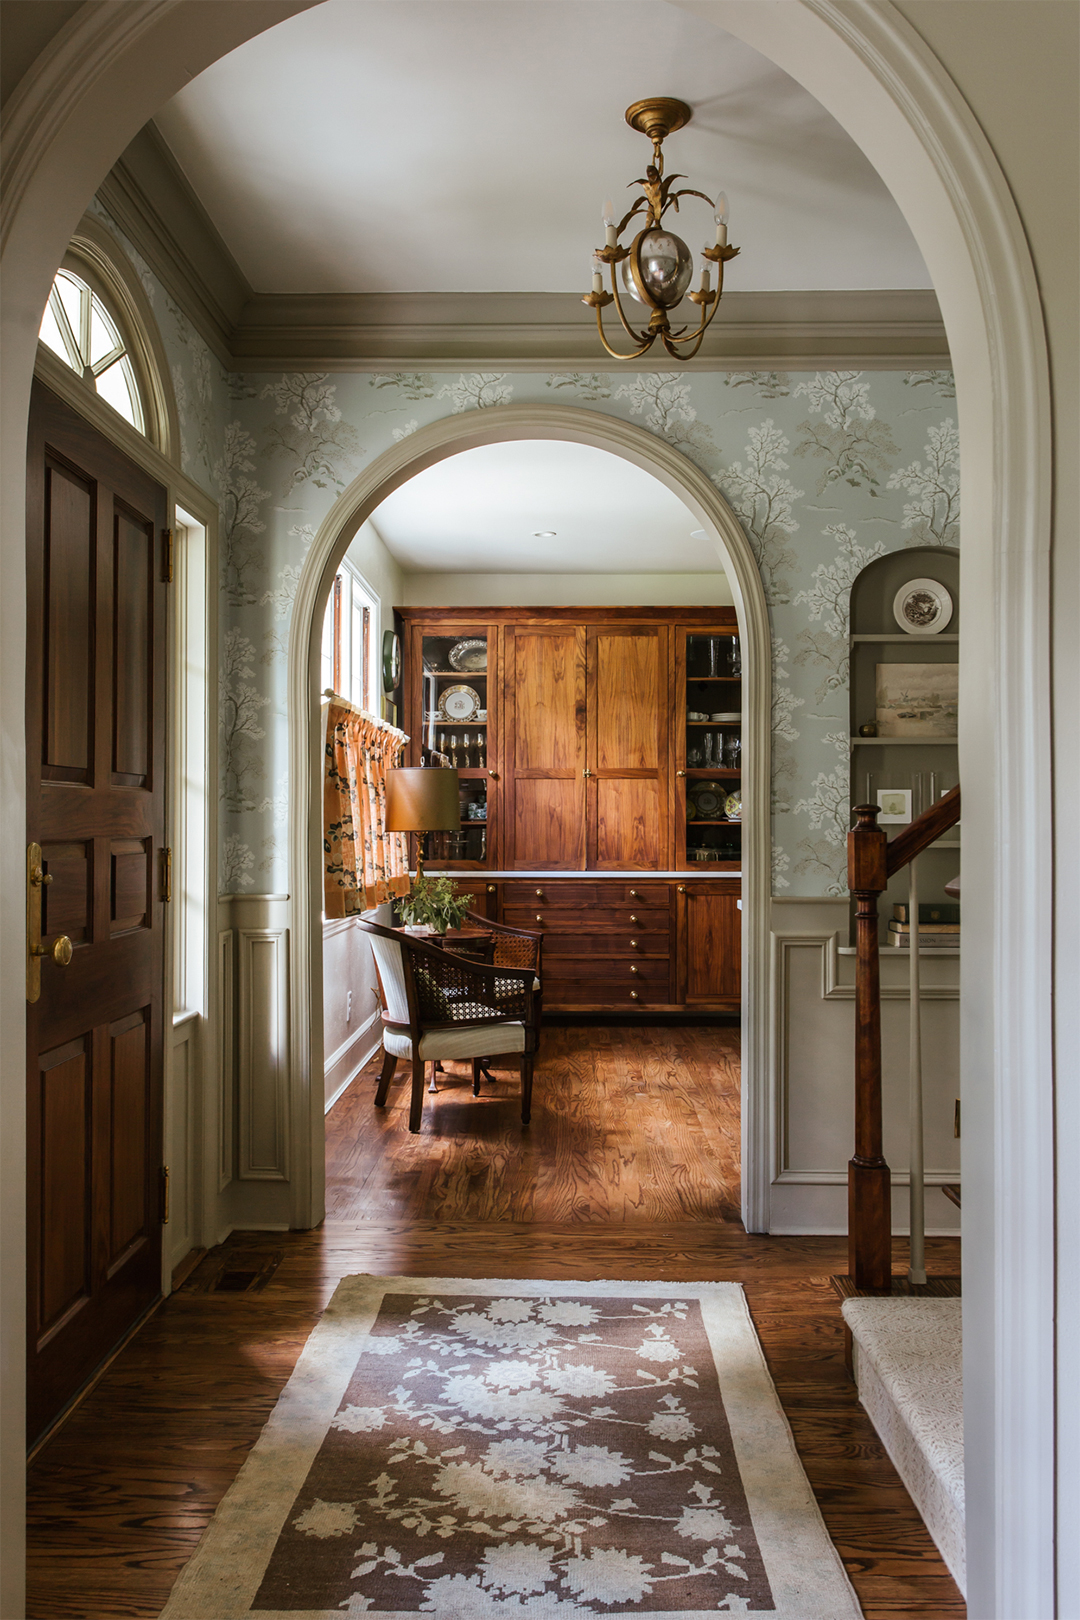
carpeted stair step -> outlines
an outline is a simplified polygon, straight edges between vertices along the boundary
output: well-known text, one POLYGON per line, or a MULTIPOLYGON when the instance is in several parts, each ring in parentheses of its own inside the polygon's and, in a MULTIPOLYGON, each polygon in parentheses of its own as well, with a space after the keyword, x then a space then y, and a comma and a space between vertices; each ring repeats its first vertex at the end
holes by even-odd
POLYGON ((845 1299, 841 1310, 854 1340, 854 1370, 860 1398, 962 1593, 966 1591, 961 1331, 961 1300, 913 1297, 845 1299))

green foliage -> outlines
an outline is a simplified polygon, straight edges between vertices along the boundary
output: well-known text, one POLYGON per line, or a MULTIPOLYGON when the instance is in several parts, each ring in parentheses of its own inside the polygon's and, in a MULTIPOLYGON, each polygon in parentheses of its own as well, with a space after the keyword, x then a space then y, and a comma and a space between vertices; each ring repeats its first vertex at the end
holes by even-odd
POLYGON ((426 926, 440 934, 459 926, 470 906, 472 897, 466 893, 457 893, 452 879, 444 874, 433 878, 424 875, 415 879, 410 893, 399 902, 404 923, 411 926, 426 926))

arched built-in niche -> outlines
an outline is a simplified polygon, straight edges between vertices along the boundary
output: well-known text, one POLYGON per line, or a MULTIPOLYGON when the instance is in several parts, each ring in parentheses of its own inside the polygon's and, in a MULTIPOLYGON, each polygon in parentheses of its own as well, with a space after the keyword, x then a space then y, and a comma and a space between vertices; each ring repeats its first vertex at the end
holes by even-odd
POLYGON ((715 541, 718 561, 731 586, 742 638, 744 713, 742 909, 743 929, 742 1088, 743 1217, 749 1230, 767 1229, 771 1152, 767 1082, 768 907, 770 875, 770 815, 771 664, 768 614, 760 575, 744 531, 714 484, 682 454, 643 429, 596 411, 553 405, 507 405, 448 418, 420 430, 385 452, 346 489, 323 521, 307 554, 294 601, 289 650, 289 751, 292 942, 293 1114, 297 1145, 310 1143, 305 1164, 294 1163, 293 1204, 295 1224, 312 1225, 322 1216, 323 1136, 322 1063, 321 843, 319 822, 321 755, 318 743, 319 662, 324 608, 336 568, 360 526, 392 491, 435 462, 479 445, 512 440, 557 439, 591 445, 614 454, 650 473, 674 492, 715 541))

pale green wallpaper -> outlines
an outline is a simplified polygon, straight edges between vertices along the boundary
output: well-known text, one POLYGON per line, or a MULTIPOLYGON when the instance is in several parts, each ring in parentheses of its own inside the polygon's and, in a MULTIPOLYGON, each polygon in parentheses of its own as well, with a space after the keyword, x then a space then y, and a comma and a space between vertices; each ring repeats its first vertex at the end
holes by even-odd
POLYGON ((742 522, 762 574, 773 633, 773 889, 778 895, 843 895, 848 807, 847 594, 857 573, 876 555, 910 546, 959 544, 958 435, 952 375, 945 371, 878 372, 498 373, 359 372, 352 374, 232 375, 223 369, 127 242, 162 328, 181 418, 183 469, 217 497, 222 511, 220 721, 221 891, 287 891, 287 648, 292 605, 305 552, 330 505, 367 462, 420 427, 445 416, 513 402, 563 401, 638 423, 684 453, 715 482, 742 522))

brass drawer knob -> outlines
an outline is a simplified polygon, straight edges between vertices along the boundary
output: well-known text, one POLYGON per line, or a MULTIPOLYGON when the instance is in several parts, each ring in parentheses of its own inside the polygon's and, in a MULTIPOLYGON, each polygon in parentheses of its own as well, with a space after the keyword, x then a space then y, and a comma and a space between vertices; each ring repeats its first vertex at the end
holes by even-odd
POLYGON ((631 990, 629 994, 630 994, 630 999, 637 1000, 639 999, 638 992, 635 990, 631 990))
POLYGON ((542 900, 545 898, 543 889, 537 889, 535 892, 536 897, 542 900))
POLYGON ((496 884, 487 884, 487 893, 495 893, 497 888, 496 884))
POLYGON ((629 919, 632 923, 637 924, 640 920, 638 916, 634 914, 631 914, 629 919))
POLYGON ((639 892, 631 888, 629 891, 629 898, 636 900, 640 898, 639 892))
POLYGON ((631 974, 636 974, 640 971, 637 964, 631 964, 630 969, 631 974))
POLYGON ((633 948, 637 948, 640 942, 635 938, 630 938, 630 946, 633 948))
POLYGON ((538 922, 542 922, 543 918, 541 914, 536 914, 534 919, 538 922))

